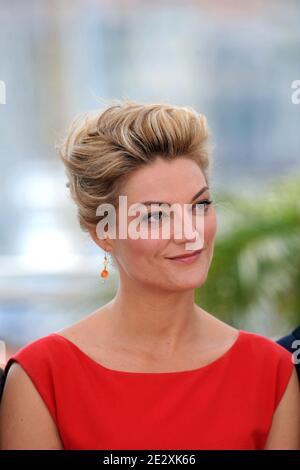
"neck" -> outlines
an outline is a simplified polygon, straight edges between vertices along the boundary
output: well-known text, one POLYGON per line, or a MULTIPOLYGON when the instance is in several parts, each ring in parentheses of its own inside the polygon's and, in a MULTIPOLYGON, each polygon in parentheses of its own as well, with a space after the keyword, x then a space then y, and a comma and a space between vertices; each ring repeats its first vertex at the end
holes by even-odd
POLYGON ((200 309, 194 302, 194 289, 181 292, 168 292, 160 290, 154 290, 144 285, 135 286, 130 289, 121 283, 115 297, 110 303, 110 316, 112 323, 114 337, 119 339, 126 345, 133 345, 144 350, 160 352, 171 355, 181 347, 189 344, 196 339, 196 336, 203 316, 200 309))

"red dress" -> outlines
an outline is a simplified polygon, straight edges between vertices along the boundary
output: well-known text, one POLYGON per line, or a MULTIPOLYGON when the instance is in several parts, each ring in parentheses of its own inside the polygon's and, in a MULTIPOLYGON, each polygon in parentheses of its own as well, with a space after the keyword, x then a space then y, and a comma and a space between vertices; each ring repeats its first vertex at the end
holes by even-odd
POLYGON ((293 354, 274 341, 256 333, 239 330, 239 335, 232 346, 221 357, 206 365, 196 369, 173 372, 129 372, 110 369, 98 363, 87 355, 72 342, 57 333, 52 333, 36 340, 21 349, 10 358, 5 367, 5 375, 13 361, 17 361, 27 373, 47 406, 58 429, 65 449, 129 449, 170 450, 235 449, 256 450, 263 449, 272 423, 272 417, 290 379, 294 367, 293 354))

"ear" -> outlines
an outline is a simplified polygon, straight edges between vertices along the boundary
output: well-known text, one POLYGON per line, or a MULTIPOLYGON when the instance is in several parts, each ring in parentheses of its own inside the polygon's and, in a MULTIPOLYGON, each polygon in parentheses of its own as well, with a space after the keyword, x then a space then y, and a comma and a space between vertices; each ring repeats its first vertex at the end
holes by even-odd
POLYGON ((96 227, 91 227, 93 228, 89 228, 89 232, 92 238, 97 245, 103 249, 103 250, 108 252, 112 250, 112 243, 110 239, 108 238, 103 239, 97 235, 96 227))

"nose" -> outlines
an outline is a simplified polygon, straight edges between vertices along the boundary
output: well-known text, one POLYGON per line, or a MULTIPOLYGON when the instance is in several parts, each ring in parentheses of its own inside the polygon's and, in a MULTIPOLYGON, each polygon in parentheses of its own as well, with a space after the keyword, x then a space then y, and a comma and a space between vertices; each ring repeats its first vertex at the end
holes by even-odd
POLYGON ((197 217, 194 217, 188 204, 183 207, 184 208, 178 207, 174 215, 174 239, 179 241, 180 244, 185 243, 185 250, 197 250, 203 248, 204 244, 204 212, 201 207, 197 213, 197 217))

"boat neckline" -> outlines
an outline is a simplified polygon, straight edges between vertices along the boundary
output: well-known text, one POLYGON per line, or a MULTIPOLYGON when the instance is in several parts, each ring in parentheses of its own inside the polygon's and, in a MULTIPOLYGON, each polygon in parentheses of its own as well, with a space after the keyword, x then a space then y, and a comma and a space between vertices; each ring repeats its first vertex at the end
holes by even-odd
POLYGON ((222 363, 226 359, 237 349, 240 344, 242 339, 247 332, 238 328, 238 334, 235 340, 228 350, 223 354, 219 357, 209 363, 197 368, 178 371, 154 372, 147 372, 127 371, 112 369, 96 361, 88 355, 78 346, 72 341, 59 333, 53 332, 48 336, 54 336, 59 338, 66 342, 78 353, 84 358, 92 364, 97 367, 112 374, 120 375, 135 376, 168 376, 185 375, 189 375, 212 369, 214 367, 222 363))

